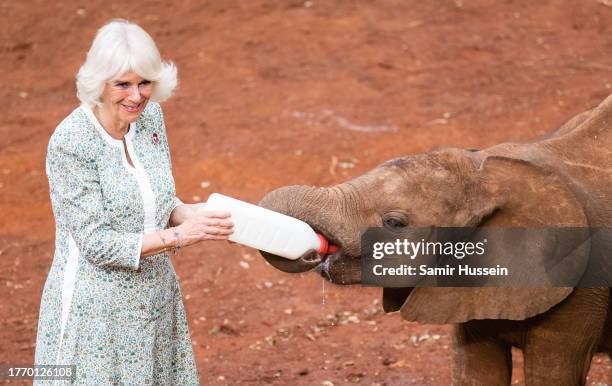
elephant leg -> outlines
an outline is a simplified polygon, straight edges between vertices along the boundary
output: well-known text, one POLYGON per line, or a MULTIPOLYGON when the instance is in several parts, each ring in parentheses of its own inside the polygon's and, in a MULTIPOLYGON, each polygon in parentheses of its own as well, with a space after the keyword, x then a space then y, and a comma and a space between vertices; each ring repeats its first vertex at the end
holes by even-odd
POLYGON ((486 327, 484 321, 471 321, 455 326, 454 342, 455 346, 452 376, 454 385, 478 385, 497 386, 510 385, 512 370, 511 346, 495 338, 486 327))
POLYGON ((525 381, 527 386, 551 385, 568 386, 585 385, 592 357, 602 336, 608 307, 609 289, 593 288, 583 288, 574 290, 567 299, 546 313, 534 318, 535 325, 527 333, 524 351, 525 369, 525 381))

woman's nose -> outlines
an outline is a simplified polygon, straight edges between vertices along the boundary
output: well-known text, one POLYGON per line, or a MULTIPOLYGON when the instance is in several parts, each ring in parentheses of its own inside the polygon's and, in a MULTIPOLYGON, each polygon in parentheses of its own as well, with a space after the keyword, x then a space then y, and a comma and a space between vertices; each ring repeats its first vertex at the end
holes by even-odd
POLYGON ((139 85, 132 85, 130 88, 130 92, 129 97, 133 102, 138 103, 142 98, 141 92, 138 86, 139 85))

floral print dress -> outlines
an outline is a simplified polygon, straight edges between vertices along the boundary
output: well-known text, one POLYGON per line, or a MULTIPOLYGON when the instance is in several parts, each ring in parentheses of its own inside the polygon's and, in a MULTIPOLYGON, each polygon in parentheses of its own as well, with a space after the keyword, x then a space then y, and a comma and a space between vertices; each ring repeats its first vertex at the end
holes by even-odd
POLYGON ((114 139, 102 128, 89 107, 83 105, 72 112, 56 129, 49 142, 46 167, 56 228, 55 254, 42 296, 36 346, 35 364, 67 364, 76 366, 75 384, 98 385, 116 384, 127 385, 180 385, 199 384, 181 293, 175 271, 168 252, 140 259, 143 234, 167 227, 171 211, 181 202, 176 197, 166 133, 161 109, 158 103, 149 102, 137 121, 130 125, 125 141, 133 166, 128 163, 122 141, 114 139))

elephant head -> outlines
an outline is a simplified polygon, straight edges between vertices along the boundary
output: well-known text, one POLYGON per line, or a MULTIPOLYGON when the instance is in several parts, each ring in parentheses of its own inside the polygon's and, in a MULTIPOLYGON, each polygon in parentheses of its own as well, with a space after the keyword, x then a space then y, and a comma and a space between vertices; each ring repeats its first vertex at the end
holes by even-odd
MULTIPOLYGON (((329 188, 318 188, 303 186, 291 186, 278 189, 265 196, 259 205, 304 220, 340 248, 329 256, 322 256, 311 250, 295 262, 262 252, 264 256, 274 267, 287 272, 300 272, 314 268, 330 281, 339 284, 355 284, 360 282, 360 234, 367 227, 383 227, 394 229, 405 227, 477 227, 487 226, 502 227, 587 226, 587 219, 579 196, 568 187, 562 176, 547 169, 544 164, 518 156, 525 151, 518 145, 501 145, 484 151, 448 149, 391 160, 352 180, 329 188)), ((523 319, 548 310, 572 292, 571 288, 418 288, 413 289, 384 289, 383 305, 387 311, 401 310, 403 318, 431 323, 462 322, 473 319, 523 319)))
POLYGON ((336 253, 330 256, 319 256, 312 250, 296 261, 290 261, 263 253, 273 266, 288 272, 300 272, 316 267, 332 282, 340 284, 358 283, 360 277, 358 258, 360 251, 360 232, 367 227, 384 227, 395 229, 403 227, 452 226, 472 226, 479 223, 499 207, 505 196, 503 189, 499 184, 492 184, 475 166, 477 156, 458 150, 448 150, 389 161, 368 173, 348 182, 328 188, 314 188, 303 186, 292 186, 279 189, 268 194, 260 203, 264 207, 302 219, 340 248, 336 253))

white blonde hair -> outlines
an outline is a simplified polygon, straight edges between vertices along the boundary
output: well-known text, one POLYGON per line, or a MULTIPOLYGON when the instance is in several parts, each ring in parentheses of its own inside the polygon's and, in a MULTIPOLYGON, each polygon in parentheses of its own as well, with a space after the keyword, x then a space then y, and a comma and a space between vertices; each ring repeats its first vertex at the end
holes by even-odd
POLYGON ((137 25, 126 20, 115 19, 100 28, 97 33, 84 63, 79 70, 76 78, 77 96, 81 102, 92 107, 101 103, 100 98, 107 82, 131 71, 152 82, 154 87, 151 100, 160 102, 170 97, 177 84, 177 68, 172 62, 163 62, 155 43, 149 34, 137 25))

